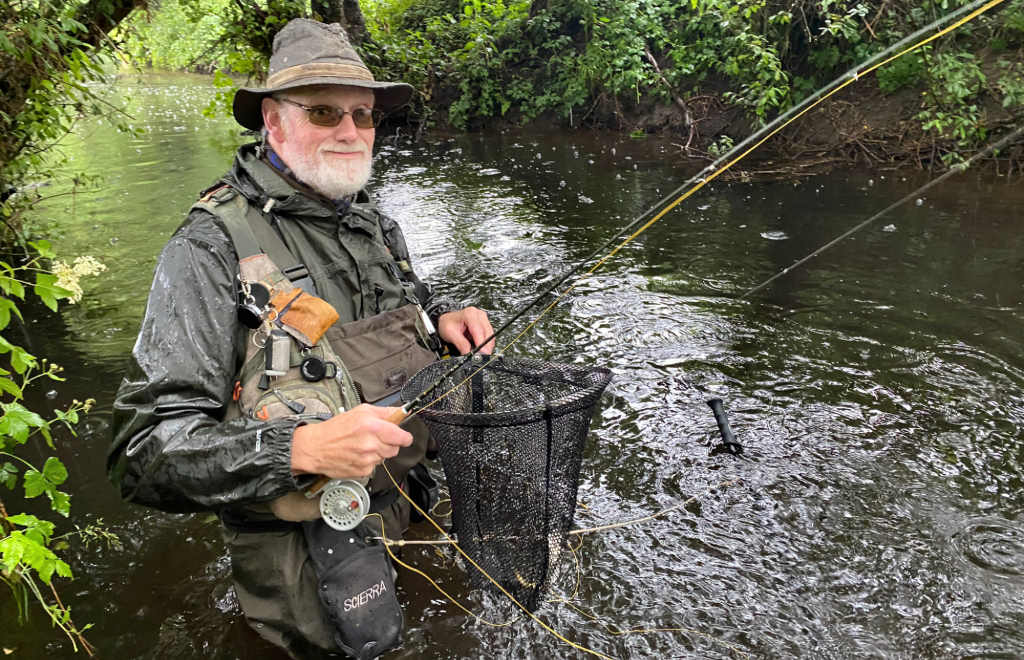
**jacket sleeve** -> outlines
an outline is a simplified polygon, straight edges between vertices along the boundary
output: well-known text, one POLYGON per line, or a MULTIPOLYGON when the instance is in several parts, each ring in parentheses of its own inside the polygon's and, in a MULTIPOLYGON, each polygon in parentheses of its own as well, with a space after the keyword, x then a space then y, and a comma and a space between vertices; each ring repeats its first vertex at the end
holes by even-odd
POLYGON ((223 228, 206 212, 196 210, 171 239, 160 256, 131 363, 114 401, 113 441, 107 460, 108 474, 127 500, 169 511, 195 511, 270 499, 300 487, 291 473, 291 440, 296 420, 259 421, 243 417, 224 422, 235 375, 242 361, 245 335, 236 317, 237 257, 223 228))

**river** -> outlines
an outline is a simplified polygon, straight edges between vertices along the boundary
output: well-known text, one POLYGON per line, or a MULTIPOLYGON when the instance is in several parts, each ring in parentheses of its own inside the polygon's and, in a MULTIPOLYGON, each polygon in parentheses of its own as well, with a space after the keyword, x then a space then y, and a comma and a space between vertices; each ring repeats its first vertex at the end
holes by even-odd
MULTIPOLYGON (((715 182, 668 215, 575 289, 509 353, 606 366, 615 373, 594 421, 583 464, 576 525, 586 527, 639 517, 696 496, 696 502, 662 519, 582 536, 578 571, 569 560, 552 595, 574 599, 542 606, 539 616, 572 641, 615 658, 652 657, 1020 657, 1024 643, 1024 187, 992 172, 961 175, 874 224, 746 300, 740 294, 927 181, 921 172, 848 171, 795 182, 715 182), (710 453, 718 434, 706 398, 722 397, 745 455, 710 453)), ((65 554, 77 577, 60 589, 78 624, 94 623, 86 635, 104 658, 280 658, 246 627, 234 595, 218 523, 211 515, 171 515, 122 503, 104 473, 111 404, 135 338, 157 255, 193 200, 224 171, 241 136, 232 121, 200 115, 213 93, 204 77, 129 74, 113 88, 141 137, 90 120, 62 147, 72 158, 68 171, 103 177, 97 190, 55 197, 38 210, 37 221, 52 222, 59 255, 96 255, 110 270, 86 284, 87 298, 57 315, 40 314, 27 335, 34 353, 60 361, 67 377, 39 405, 62 405, 91 395, 99 402, 74 438, 62 433, 59 453, 69 467, 72 514, 62 530, 101 519, 123 540, 120 549, 73 545, 65 554)), ((500 133, 426 137, 421 143, 379 135, 373 197, 403 225, 420 275, 451 297, 484 307, 499 321, 535 295, 539 284, 583 257, 694 171, 667 141, 586 134, 538 134, 525 129, 500 133)), ((583 657, 532 622, 493 627, 466 616, 419 576, 402 571, 398 580, 407 623, 405 645, 390 658, 583 657)), ((483 616, 503 622, 509 613, 498 598, 470 591, 449 552, 407 547, 403 556, 483 616)), ((35 610, 27 626, 0 631, 0 645, 24 657, 71 658, 71 648, 35 610)), ((0 616, 10 622, 14 605, 4 596, 0 616)))

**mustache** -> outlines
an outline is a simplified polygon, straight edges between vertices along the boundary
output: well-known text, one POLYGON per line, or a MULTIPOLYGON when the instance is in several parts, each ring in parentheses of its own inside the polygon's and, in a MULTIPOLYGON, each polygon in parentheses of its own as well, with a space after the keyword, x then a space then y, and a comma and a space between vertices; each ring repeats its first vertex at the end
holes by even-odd
POLYGON ((361 143, 350 147, 341 148, 335 147, 321 147, 318 151, 321 153, 360 153, 368 156, 370 152, 366 145, 361 143))

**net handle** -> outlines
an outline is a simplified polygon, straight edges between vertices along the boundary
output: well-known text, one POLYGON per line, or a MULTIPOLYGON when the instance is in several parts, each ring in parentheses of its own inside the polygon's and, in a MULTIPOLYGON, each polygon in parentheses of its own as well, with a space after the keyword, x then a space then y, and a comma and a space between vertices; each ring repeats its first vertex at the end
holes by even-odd
MULTIPOLYGON (((317 495, 329 482, 331 478, 324 476, 319 476, 315 482, 306 490, 306 496, 311 498, 317 495)), ((396 425, 400 425, 409 415, 409 410, 404 406, 395 410, 392 414, 387 417, 385 421, 389 422, 396 425)))

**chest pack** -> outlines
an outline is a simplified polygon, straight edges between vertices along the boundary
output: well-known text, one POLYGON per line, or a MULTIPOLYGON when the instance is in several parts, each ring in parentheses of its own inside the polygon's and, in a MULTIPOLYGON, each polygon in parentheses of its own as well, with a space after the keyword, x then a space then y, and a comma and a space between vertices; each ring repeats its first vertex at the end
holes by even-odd
POLYGON ((260 214, 239 194, 229 188, 223 188, 205 196, 195 205, 221 218, 230 235, 239 258, 239 319, 248 327, 243 364, 237 375, 227 418, 245 416, 265 421, 292 416, 312 420, 325 420, 360 403, 358 389, 341 358, 324 338, 327 329, 337 321, 337 312, 327 303, 317 297, 307 269, 296 261, 260 214))

